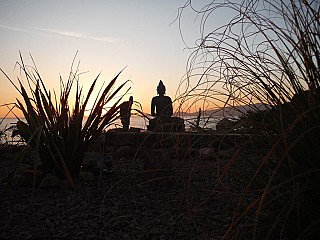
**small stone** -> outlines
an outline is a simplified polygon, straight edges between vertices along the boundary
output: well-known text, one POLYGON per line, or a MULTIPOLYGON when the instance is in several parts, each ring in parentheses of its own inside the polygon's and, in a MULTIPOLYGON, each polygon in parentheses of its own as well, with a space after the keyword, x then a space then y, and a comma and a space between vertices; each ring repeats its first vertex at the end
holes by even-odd
POLYGON ((159 235, 159 233, 160 233, 158 229, 153 228, 153 230, 152 228, 149 232, 149 236, 152 236, 159 235))
POLYGON ((213 148, 203 148, 199 149, 199 156, 201 160, 210 160, 215 158, 215 152, 213 148))
POLYGON ((122 239, 124 240, 131 239, 129 234, 125 234, 125 236, 124 234, 122 239))
POLYGON ((80 172, 79 175, 79 177, 82 181, 87 182, 94 181, 94 175, 92 173, 88 172, 80 172))
POLYGON ((72 190, 72 188, 68 181, 67 180, 63 180, 62 182, 61 180, 60 189, 65 190, 72 190))
POLYGON ((35 187, 39 186, 39 180, 37 176, 33 176, 33 174, 29 174, 25 173, 27 174, 23 174, 23 178, 21 180, 20 186, 28 187, 32 187, 35 186, 35 187))
POLYGON ((169 151, 166 149, 152 149, 154 150, 149 150, 146 154, 144 161, 143 166, 145 172, 144 174, 146 179, 144 180, 161 179, 165 179, 170 178, 172 172, 173 166, 172 160, 169 155, 169 151))
POLYGON ((41 181, 40 186, 42 188, 59 188, 61 184, 62 181, 58 178, 55 176, 51 174, 47 174, 43 180, 41 181))
POLYGON ((34 170, 33 169, 32 165, 21 163, 20 163, 17 169, 16 175, 17 174, 22 174, 20 175, 24 174, 30 170, 34 170))
POLYGON ((134 157, 135 153, 135 149, 133 147, 129 146, 124 146, 117 148, 114 154, 116 158, 125 158, 127 159, 131 157, 134 157))

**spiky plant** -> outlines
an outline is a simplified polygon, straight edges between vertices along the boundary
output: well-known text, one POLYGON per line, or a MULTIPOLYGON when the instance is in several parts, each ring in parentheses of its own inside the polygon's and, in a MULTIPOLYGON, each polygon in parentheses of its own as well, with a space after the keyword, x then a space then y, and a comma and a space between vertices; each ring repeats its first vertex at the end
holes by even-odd
POLYGON ((273 238, 316 239, 320 225, 319 189, 320 179, 320 35, 319 1, 294 0, 288 1, 259 0, 245 1, 214 1, 198 10, 189 0, 184 7, 190 6, 200 15, 202 35, 199 44, 190 59, 187 77, 180 85, 188 87, 185 93, 180 96, 181 106, 194 96, 192 104, 199 101, 205 106, 220 103, 225 106, 251 105, 259 102, 269 106, 273 109, 263 112, 257 110, 256 116, 251 115, 249 119, 255 119, 257 126, 264 122, 266 137, 264 141, 270 141, 271 147, 245 188, 232 217, 232 222, 224 237, 226 239, 245 237, 248 229, 254 238, 273 238), (221 12, 226 13, 222 16, 230 16, 223 26, 212 27, 215 14, 221 12), (244 210, 243 206, 244 201, 255 190, 257 194, 244 210), (270 168, 270 176, 265 177, 264 181, 259 181, 266 168, 270 168), (257 188, 257 182, 266 182, 257 188))
POLYGON ((58 100, 55 93, 53 94, 48 90, 36 67, 27 67, 24 63, 20 53, 21 62, 19 65, 25 76, 26 80, 24 84, 18 77, 19 87, 1 70, 22 96, 22 100, 17 99, 17 106, 22 112, 26 122, 18 121, 17 126, 20 133, 25 140, 34 148, 39 144, 39 153, 41 157, 42 167, 44 174, 51 173, 61 178, 67 178, 70 183, 72 183, 72 179, 78 176, 85 156, 90 146, 110 123, 111 124, 117 117, 120 102, 122 97, 118 98, 111 108, 107 108, 106 105, 111 102, 127 82, 125 82, 115 89, 114 85, 120 73, 115 76, 106 86, 101 88, 90 110, 88 111, 88 104, 89 100, 92 96, 98 80, 99 75, 94 79, 88 92, 84 96, 82 88, 79 84, 77 72, 72 72, 72 68, 66 84, 60 78, 60 95, 58 100), (30 136, 41 127, 41 135, 38 142, 30 136), (74 86, 75 90, 74 102, 72 104, 71 93, 74 86), (85 116, 87 110, 89 114, 85 116))

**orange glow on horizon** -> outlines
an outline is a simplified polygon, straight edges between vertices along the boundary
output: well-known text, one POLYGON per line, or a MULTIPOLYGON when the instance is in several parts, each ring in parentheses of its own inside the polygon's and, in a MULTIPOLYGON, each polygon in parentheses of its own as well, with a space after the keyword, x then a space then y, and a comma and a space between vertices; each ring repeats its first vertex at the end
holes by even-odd
MULTIPOLYGON (((0 105, 0 118, 24 118, 24 116, 21 110, 16 107, 13 108, 13 103, 11 106, 11 104, 7 106, 5 105, 0 105)), ((144 106, 142 106, 142 111, 147 114, 150 114, 150 106, 148 105, 144 106)), ((85 116, 88 116, 90 112, 90 107, 91 106, 87 107, 87 112, 86 110, 85 116)), ((133 106, 133 109, 137 109, 140 111, 141 111, 140 107, 136 106, 133 106)), ((132 113, 135 114, 138 112, 133 110, 132 113)), ((126 99, 122 100, 125 101, 125 100, 126 99)), ((72 107, 71 110, 72 112, 72 107)), ((151 100, 150 101, 151 103, 151 100)))

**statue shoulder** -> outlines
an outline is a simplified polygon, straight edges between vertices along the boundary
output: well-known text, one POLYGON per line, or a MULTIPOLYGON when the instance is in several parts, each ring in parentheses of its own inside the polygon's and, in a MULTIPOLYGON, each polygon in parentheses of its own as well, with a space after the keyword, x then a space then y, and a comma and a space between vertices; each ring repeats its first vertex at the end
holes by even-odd
POLYGON ((170 97, 169 96, 165 96, 166 99, 172 101, 170 97))
POLYGON ((159 97, 160 96, 154 96, 152 99, 152 101, 156 101, 159 97))

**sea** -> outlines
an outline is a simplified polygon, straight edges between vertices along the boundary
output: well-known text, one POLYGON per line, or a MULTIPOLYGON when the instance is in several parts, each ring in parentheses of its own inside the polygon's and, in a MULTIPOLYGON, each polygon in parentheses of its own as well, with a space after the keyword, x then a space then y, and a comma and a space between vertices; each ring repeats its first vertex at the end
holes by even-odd
MULTIPOLYGON (((9 144, 16 144, 23 143, 19 136, 12 136, 13 131, 16 129, 16 124, 18 120, 15 118, 0 118, 0 144, 6 143, 9 144)), ((146 130, 149 123, 148 120, 142 117, 133 115, 130 119, 130 127, 146 130)), ((215 117, 215 118, 203 116, 200 120, 199 125, 201 127, 209 129, 215 129, 217 124, 221 119, 221 117, 215 117)), ((186 116, 182 118, 184 118, 185 122, 185 129, 190 130, 196 123, 196 117, 192 116, 186 116)), ((108 126, 106 130, 116 128, 121 128, 122 126, 119 118, 114 122, 109 126, 108 126)), ((24 121, 23 117, 21 120, 24 121)))

